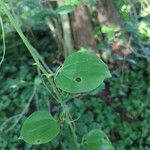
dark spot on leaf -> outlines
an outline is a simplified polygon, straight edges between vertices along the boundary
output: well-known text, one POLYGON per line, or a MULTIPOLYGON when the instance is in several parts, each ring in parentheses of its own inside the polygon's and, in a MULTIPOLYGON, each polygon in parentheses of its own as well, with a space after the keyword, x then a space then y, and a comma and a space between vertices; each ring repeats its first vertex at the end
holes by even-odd
POLYGON ((81 82, 81 79, 82 78, 78 77, 74 80, 77 82, 81 82))
POLYGON ((38 144, 42 143, 41 142, 41 140, 39 139, 35 142, 38 144))

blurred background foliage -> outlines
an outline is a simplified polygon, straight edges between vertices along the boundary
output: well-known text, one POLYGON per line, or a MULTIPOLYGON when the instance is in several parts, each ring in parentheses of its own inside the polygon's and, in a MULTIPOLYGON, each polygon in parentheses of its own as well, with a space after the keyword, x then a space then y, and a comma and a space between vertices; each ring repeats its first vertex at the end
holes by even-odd
MULTIPOLYGON (((66 0, 65 3, 67 6, 71 5, 77 7, 80 5, 87 5, 90 11, 93 28, 93 33, 98 53, 109 66, 112 74, 112 78, 97 89, 90 93, 73 96, 67 100, 68 105, 77 127, 77 133, 80 138, 90 130, 96 128, 100 128, 106 132, 113 144, 116 150, 149 150, 150 148, 150 97, 150 36, 150 0, 118 0, 113 2, 120 19, 121 24, 112 24, 108 26, 102 23, 98 23, 97 18, 95 17, 97 1, 88 1, 70 0, 66 0)), ((6 48, 6 53, 5 58, 0 68, 0 149, 5 150, 15 150, 20 149, 31 150, 64 149, 73 150, 74 148, 71 141, 72 137, 68 131, 68 125, 62 127, 62 133, 52 142, 38 147, 27 144, 18 139, 21 125, 26 116, 32 112, 41 109, 46 109, 50 111, 56 116, 58 116, 59 108, 58 104, 53 101, 53 97, 50 94, 50 87, 48 87, 44 76, 41 74, 21 40, 2 10, 0 10, 1 15, 4 25, 6 48), (36 91, 32 90, 36 85, 36 91)), ((58 43, 50 29, 46 18, 48 17, 59 22, 59 14, 56 13, 57 5, 52 2, 53 9, 50 9, 48 1, 40 0, 5 0, 8 6, 18 23, 22 28, 26 36, 37 49, 44 59, 47 64, 54 70, 64 61, 64 52, 58 43)), ((0 33, 0 59, 3 52, 3 37, 0 33)))

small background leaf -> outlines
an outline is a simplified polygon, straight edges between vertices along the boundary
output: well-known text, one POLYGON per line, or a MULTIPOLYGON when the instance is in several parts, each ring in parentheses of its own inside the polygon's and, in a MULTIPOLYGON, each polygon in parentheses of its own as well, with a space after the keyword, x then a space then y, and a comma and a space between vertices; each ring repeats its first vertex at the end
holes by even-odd
POLYGON ((58 14, 67 14, 72 12, 73 11, 75 7, 71 5, 65 5, 60 7, 59 7, 54 11, 58 14))
POLYGON ((27 143, 32 144, 41 144, 46 143, 53 139, 54 138, 58 135, 60 129, 59 128, 59 124, 58 126, 57 122, 48 112, 44 111, 37 111, 39 112, 35 112, 28 117, 25 121, 23 125, 21 130, 21 134, 20 138, 27 142, 27 143))

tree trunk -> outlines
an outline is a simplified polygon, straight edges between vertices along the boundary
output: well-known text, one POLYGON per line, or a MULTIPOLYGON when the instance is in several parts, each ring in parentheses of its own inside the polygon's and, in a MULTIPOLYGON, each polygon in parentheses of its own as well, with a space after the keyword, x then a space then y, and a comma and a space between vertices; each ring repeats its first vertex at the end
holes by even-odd
POLYGON ((71 22, 73 34, 74 41, 74 45, 76 49, 78 49, 82 47, 89 47, 93 49, 95 49, 96 45, 96 43, 94 39, 93 32, 93 30, 91 21, 87 6, 85 5, 81 5, 80 7, 75 9, 71 16, 71 22))
POLYGON ((103 24, 109 26, 113 24, 117 24, 118 25, 120 24, 120 20, 118 14, 118 13, 113 3, 113 0, 99 0, 98 3, 97 7, 98 17, 98 21, 103 24))

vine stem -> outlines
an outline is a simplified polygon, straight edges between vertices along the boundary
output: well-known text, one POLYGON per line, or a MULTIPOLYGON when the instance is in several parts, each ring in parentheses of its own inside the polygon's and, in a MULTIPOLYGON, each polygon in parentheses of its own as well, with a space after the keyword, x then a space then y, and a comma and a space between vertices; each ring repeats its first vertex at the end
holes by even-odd
POLYGON ((63 100, 62 97, 56 87, 54 83, 54 82, 51 81, 49 77, 48 80, 50 83, 54 91, 54 92, 56 95, 59 101, 59 103, 60 103, 62 108, 65 113, 66 113, 67 117, 66 119, 68 120, 70 129, 72 133, 74 141, 74 143, 76 147, 77 150, 79 150, 79 146, 77 136, 75 132, 75 126, 73 122, 71 121, 73 120, 71 114, 70 115, 68 108, 67 110, 67 105, 66 104, 63 100))
POLYGON ((4 0, 0 0, 0 5, 2 9, 3 9, 5 14, 6 14, 10 21, 12 25, 16 30, 19 35, 26 46, 28 50, 31 54, 38 67, 42 72, 42 73, 46 75, 47 79, 51 86, 54 92, 58 99, 59 104, 60 103, 63 110, 67 115, 67 119, 69 123, 68 123, 72 134, 73 136, 74 142, 77 150, 79 150, 79 146, 77 136, 75 132, 75 127, 72 121, 72 118, 70 114, 68 109, 67 108, 67 104, 64 102, 62 97, 59 91, 56 86, 52 77, 51 74, 53 74, 52 70, 47 66, 40 55, 37 51, 31 44, 26 37, 22 31, 21 28, 16 22, 14 18, 8 9, 6 5, 3 1, 4 0))
POLYGON ((5 41, 5 35, 3 21, 1 15, 0 16, 0 23, 2 31, 2 35, 3 45, 3 52, 2 59, 0 61, 0 67, 3 61, 4 61, 5 55, 6 46, 5 41))

